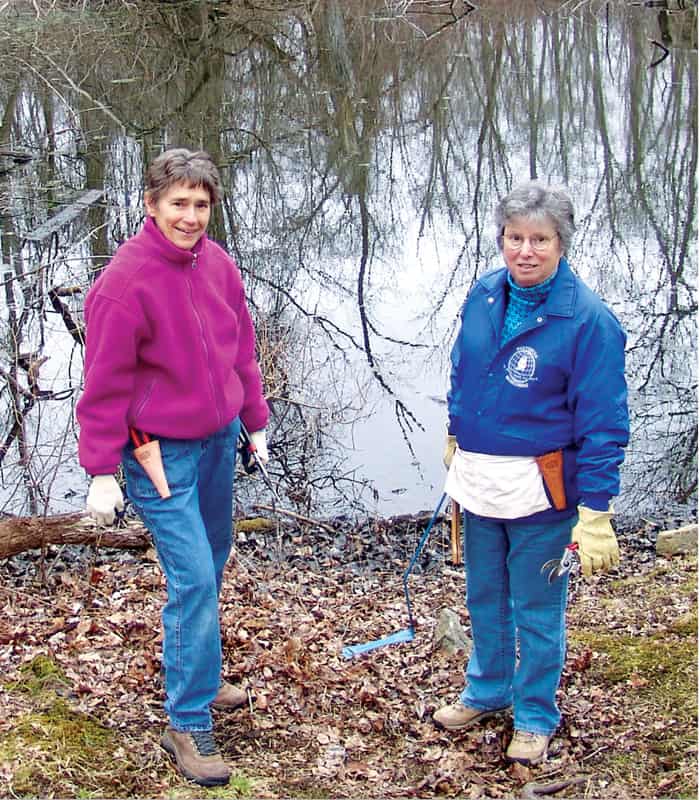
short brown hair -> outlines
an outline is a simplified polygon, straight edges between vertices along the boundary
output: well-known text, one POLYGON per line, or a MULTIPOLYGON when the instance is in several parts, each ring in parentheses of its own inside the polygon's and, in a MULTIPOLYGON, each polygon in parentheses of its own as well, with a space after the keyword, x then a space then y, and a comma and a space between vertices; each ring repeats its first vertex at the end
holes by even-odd
POLYGON ((162 153, 152 162, 147 171, 146 178, 146 189, 152 202, 157 203, 161 195, 174 185, 178 183, 185 183, 191 187, 202 187, 208 191, 212 207, 221 199, 221 186, 219 172, 210 155, 204 151, 193 151, 183 148, 173 148, 162 153))

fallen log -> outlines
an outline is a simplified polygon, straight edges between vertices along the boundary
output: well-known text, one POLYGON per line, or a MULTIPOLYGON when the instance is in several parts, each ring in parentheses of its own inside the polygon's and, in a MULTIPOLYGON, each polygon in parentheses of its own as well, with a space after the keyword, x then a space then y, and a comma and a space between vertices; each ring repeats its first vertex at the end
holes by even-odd
POLYGON ((92 520, 81 512, 43 517, 6 517, 0 520, 0 558, 6 558, 29 550, 41 548, 47 545, 84 544, 127 549, 146 549, 152 545, 151 536, 139 521, 127 521, 123 527, 98 528, 92 520))

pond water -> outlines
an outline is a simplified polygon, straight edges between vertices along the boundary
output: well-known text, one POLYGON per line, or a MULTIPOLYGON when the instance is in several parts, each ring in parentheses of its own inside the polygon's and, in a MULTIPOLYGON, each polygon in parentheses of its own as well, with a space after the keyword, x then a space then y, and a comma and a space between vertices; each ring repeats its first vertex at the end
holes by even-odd
MULTIPOLYGON (((305 2, 278 4, 247 2, 37 2, 0 7, 0 236, 3 273, 1 379, 2 509, 12 513, 52 513, 83 507, 86 478, 77 463, 73 410, 81 386, 82 352, 77 334, 85 290, 117 245, 141 225, 143 166, 169 145, 208 149, 221 169, 226 197, 212 220, 211 235, 226 246, 241 266, 259 334, 263 368, 272 409, 270 473, 286 505, 310 513, 408 513, 434 507, 442 491, 449 351, 462 301, 476 276, 499 263, 492 217, 495 201, 515 183, 532 177, 568 185, 575 199, 578 229, 569 258, 574 268, 612 307, 626 327, 632 431, 617 510, 660 517, 694 508, 697 486, 696 226, 697 114, 697 26, 695 5, 576 2, 471 6, 462 2, 305 2), (74 204, 90 190, 102 191, 82 209, 74 204)), ((266 497, 264 485, 241 482, 242 503, 266 497)))

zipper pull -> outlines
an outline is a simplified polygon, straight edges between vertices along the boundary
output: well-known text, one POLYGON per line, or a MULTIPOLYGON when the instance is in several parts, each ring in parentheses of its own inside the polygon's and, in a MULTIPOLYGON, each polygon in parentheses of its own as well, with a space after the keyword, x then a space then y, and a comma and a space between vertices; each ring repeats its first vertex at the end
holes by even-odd
POLYGON ((191 267, 193 270, 197 268, 198 254, 194 253, 192 255, 192 263, 191 267))

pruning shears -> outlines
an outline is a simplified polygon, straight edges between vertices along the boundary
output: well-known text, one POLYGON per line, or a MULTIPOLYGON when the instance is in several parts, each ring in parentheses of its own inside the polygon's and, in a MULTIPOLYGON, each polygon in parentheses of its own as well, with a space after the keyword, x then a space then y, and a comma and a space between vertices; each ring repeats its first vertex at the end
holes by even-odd
POLYGON ((132 427, 129 427, 129 434, 135 448, 137 448, 151 441, 151 437, 148 433, 140 431, 132 427))
POLYGON ((569 573, 573 566, 575 561, 574 555, 578 549, 578 542, 572 542, 565 546, 563 555, 558 559, 553 559, 549 560, 543 564, 540 570, 541 574, 547 574, 548 583, 551 583, 560 577, 569 573))
POLYGON ((245 425, 241 421, 238 443, 238 451, 240 455, 243 468, 247 474, 252 474, 257 469, 259 469, 264 481, 274 498, 276 502, 281 503, 281 500, 276 491, 272 483, 268 472, 263 462, 260 458, 256 447, 251 438, 250 434, 245 425))

